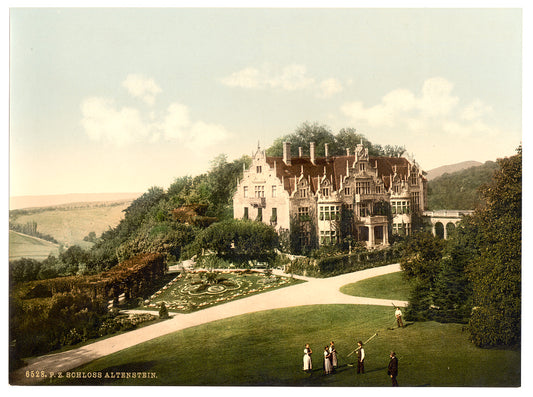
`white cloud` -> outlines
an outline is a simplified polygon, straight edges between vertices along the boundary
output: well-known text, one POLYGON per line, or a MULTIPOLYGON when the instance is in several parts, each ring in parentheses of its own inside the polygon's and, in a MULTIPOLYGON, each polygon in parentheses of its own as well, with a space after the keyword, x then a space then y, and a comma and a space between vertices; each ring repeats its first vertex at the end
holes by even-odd
POLYGON ((363 122, 374 128, 382 126, 392 126, 394 122, 393 113, 392 111, 382 104, 374 106, 370 108, 365 108, 363 103, 359 101, 344 104, 341 108, 342 112, 350 117, 354 122, 363 122))
POLYGON ((156 95, 162 91, 160 87, 156 84, 154 80, 137 74, 129 74, 126 78, 122 84, 134 98, 139 98, 149 105, 153 105, 155 103, 155 99, 156 95))
POLYGON ((207 147, 216 145, 227 139, 230 135, 223 126, 218 125, 201 121, 191 121, 189 114, 189 110, 185 105, 174 103, 167 108, 167 112, 163 119, 163 123, 160 126, 161 135, 167 140, 176 140, 182 142, 183 145, 191 149, 201 147, 207 147))
POLYGON ((143 113, 137 109, 126 107, 118 107, 113 100, 104 98, 92 97, 84 100, 81 105, 82 118, 81 123, 86 133, 91 140, 117 146, 123 146, 138 142, 149 142, 168 141, 177 142, 187 148, 207 147, 217 145, 230 137, 229 133, 223 126, 205 122, 200 120, 191 120, 189 108, 183 104, 175 103, 170 104, 164 112, 159 113, 152 111, 148 112, 144 118, 143 113))
POLYGON ((442 78, 433 78, 425 81, 420 93, 417 95, 410 91, 405 89, 398 89, 390 92, 383 96, 380 103, 371 107, 365 108, 362 102, 358 101, 344 104, 341 108, 341 111, 355 121, 366 123, 373 127, 387 126, 390 127, 409 120, 412 125, 414 119, 433 119, 447 116, 455 108, 459 101, 459 98, 451 94, 453 87, 451 83, 442 78))
POLYGON ((81 110, 83 118, 81 122, 88 136, 93 140, 122 146, 139 140, 148 137, 150 128, 142 119, 141 115, 138 110, 126 107, 118 108, 112 99, 94 97, 85 99, 81 106, 81 110))
POLYGON ((320 91, 318 94, 319 97, 325 98, 329 98, 343 90, 342 84, 336 79, 334 78, 331 78, 324 80, 319 84, 320 91))
POLYGON ((186 136, 188 128, 190 127, 191 123, 189 116, 189 110, 185 105, 174 103, 167 108, 167 112, 163 119, 160 129, 164 137, 169 140, 177 139, 181 139, 186 136))
POLYGON ((188 138, 184 145, 191 149, 196 149, 210 146, 214 146, 228 139, 230 136, 224 127, 219 125, 206 123, 200 121, 194 123, 189 130, 188 138))
POLYGON ((417 93, 406 89, 398 89, 386 93, 377 104, 368 107, 361 101, 355 101, 344 103, 339 110, 360 130, 365 130, 374 137, 379 136, 391 143, 406 145, 406 147, 425 145, 429 147, 439 147, 443 150, 448 150, 456 144, 464 140, 484 142, 495 137, 504 136, 505 132, 489 120, 492 115, 493 108, 478 99, 468 102, 462 103, 461 99, 453 92, 453 84, 445 79, 440 77, 425 80, 417 93))
POLYGON ((223 84, 232 87, 236 87, 250 89, 279 89, 289 91, 301 90, 309 87, 314 84, 314 79, 307 76, 306 66, 294 64, 285 67, 280 70, 271 70, 269 66, 264 66, 260 69, 254 68, 246 68, 234 73, 220 80, 223 84))
POLYGON ((425 81, 422 88, 422 96, 419 97, 417 106, 421 112, 421 115, 425 117, 445 116, 459 103, 459 98, 451 95, 454 85, 443 78, 437 77, 436 78, 432 78, 425 81))
POLYGON ((476 99, 462 111, 461 116, 462 120, 473 121, 479 119, 489 113, 494 109, 490 106, 485 104, 480 100, 476 99))
POLYGON ((275 68, 265 65, 260 68, 249 67, 233 73, 228 76, 221 79, 221 83, 227 86, 248 89, 264 90, 269 89, 288 91, 311 90, 318 98, 329 98, 338 93, 343 91, 343 85, 338 79, 332 78, 328 78, 318 82, 313 77, 308 74, 307 68, 303 65, 296 64, 292 64, 281 68, 275 68))
POLYGON ((307 76, 307 71, 305 66, 301 65, 290 65, 282 69, 281 73, 270 77, 267 84, 273 88, 279 88, 290 91, 299 90, 307 88, 314 84, 314 79, 307 76))
POLYGON ((382 101, 384 108, 393 113, 405 112, 410 111, 417 107, 417 100, 414 94, 408 90, 404 89, 398 89, 390 92, 383 97, 382 101))
POLYGON ((229 76, 222 79, 221 82, 225 85, 232 87, 238 87, 242 88, 253 89, 264 88, 265 84, 265 78, 261 74, 260 70, 253 68, 247 68, 238 72, 234 72, 229 76))

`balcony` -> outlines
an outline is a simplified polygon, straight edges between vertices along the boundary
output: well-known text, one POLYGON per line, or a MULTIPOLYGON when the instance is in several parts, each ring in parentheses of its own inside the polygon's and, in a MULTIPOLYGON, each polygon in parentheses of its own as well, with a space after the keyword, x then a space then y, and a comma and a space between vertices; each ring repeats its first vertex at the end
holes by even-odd
POLYGON ((362 224, 366 226, 370 226, 387 224, 388 220, 386 216, 376 215, 371 215, 373 216, 369 216, 361 217, 360 219, 362 224))
POLYGON ((255 197, 253 198, 249 198, 249 203, 252 207, 257 208, 265 208, 266 206, 266 199, 263 197, 255 197))

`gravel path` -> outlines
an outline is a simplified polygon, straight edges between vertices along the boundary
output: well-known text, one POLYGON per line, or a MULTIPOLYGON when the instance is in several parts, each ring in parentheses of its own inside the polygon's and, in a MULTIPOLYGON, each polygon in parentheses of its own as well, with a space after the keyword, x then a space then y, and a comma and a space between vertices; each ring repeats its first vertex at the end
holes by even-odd
MULTIPOLYGON (((99 341, 73 350, 38 357, 28 361, 28 365, 10 374, 10 384, 35 384, 43 379, 27 377, 27 371, 42 371, 46 374, 53 372, 65 372, 85 364, 96 359, 173 332, 217 320, 259 311, 306 305, 333 304, 357 304, 391 306, 391 300, 349 296, 338 291, 341 286, 368 278, 401 271, 399 263, 323 279, 300 277, 308 282, 255 295, 187 314, 174 314, 171 319, 99 341)), ((404 301, 394 301, 395 305, 405 307, 408 303, 404 301)))

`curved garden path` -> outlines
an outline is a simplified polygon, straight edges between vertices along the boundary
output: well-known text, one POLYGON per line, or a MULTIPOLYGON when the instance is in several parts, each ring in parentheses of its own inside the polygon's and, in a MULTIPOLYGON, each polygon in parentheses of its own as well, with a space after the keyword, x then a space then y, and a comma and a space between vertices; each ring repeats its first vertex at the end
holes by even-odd
MULTIPOLYGON (((42 371, 46 374, 53 372, 66 372, 96 359, 173 332, 217 320, 235 316, 259 311, 306 305, 335 304, 355 304, 391 306, 391 300, 349 296, 338 291, 341 286, 373 277, 401 271, 399 263, 323 279, 293 276, 307 281, 307 282, 255 295, 204 309, 196 312, 185 314, 174 314, 171 319, 99 341, 73 350, 41 356, 28 361, 28 365, 10 374, 10 384, 30 384, 40 382, 41 378, 26 378, 27 371, 42 371)), ((408 304, 404 301, 394 301, 395 305, 404 307, 408 304)), ((283 274, 274 270, 275 274, 283 274)))

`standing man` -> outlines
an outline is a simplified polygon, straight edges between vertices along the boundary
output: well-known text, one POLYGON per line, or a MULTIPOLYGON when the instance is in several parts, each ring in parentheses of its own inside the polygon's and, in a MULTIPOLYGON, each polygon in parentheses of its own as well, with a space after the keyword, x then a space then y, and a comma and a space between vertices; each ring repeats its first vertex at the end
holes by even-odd
POLYGON ((358 361, 357 370, 357 374, 362 373, 360 374, 364 374, 364 364, 365 352, 364 350, 362 341, 358 341, 358 346, 357 355, 358 361))
POLYGON ((398 360, 396 357, 395 352, 391 352, 390 355, 390 359, 388 367, 388 372, 387 372, 390 377, 392 382, 392 386, 398 386, 398 382, 397 382, 396 378, 398 374, 398 360))
POLYGON ((399 307, 396 307, 395 316, 397 321, 398 327, 403 327, 402 314, 402 313, 399 307))

